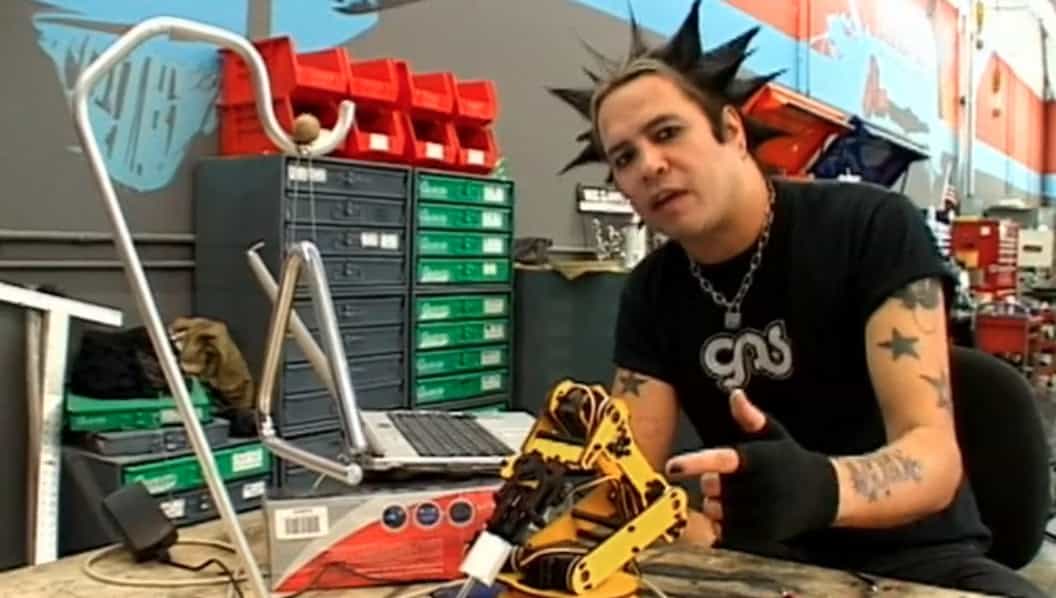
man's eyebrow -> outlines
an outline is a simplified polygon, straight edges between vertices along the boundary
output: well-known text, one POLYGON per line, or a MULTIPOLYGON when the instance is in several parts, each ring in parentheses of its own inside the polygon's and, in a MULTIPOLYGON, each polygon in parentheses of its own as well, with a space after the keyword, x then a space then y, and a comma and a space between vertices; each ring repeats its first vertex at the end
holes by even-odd
MULTIPOLYGON (((653 118, 641 127, 640 131, 647 131, 669 120, 675 120, 676 116, 672 114, 662 114, 653 118)), ((621 140, 605 150, 605 155, 608 156, 629 145, 629 141, 621 140)))

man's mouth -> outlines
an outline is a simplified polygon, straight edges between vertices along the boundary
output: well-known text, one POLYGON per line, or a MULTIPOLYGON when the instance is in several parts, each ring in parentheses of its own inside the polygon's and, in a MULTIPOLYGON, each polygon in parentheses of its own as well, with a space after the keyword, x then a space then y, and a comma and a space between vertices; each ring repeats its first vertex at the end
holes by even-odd
POLYGON ((655 211, 659 211, 664 209, 686 193, 684 190, 668 190, 658 193, 654 198, 652 204, 652 209, 655 211))

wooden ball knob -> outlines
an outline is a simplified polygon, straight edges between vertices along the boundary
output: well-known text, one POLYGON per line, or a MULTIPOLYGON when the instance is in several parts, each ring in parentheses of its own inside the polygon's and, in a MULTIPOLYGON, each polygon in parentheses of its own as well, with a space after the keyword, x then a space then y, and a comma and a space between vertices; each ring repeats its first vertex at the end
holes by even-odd
POLYGON ((296 117, 293 124, 293 133, 292 135, 294 142, 300 145, 306 145, 310 144, 316 140, 320 134, 321 128, 319 120, 313 114, 303 113, 296 117))

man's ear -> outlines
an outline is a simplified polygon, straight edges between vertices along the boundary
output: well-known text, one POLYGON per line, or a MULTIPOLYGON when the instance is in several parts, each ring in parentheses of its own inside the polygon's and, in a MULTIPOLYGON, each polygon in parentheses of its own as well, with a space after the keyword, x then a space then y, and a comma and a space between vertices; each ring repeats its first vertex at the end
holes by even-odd
POLYGON ((722 125, 723 141, 726 143, 733 143, 741 154, 747 155, 747 137, 743 119, 737 108, 731 105, 727 105, 723 107, 722 116, 722 125))

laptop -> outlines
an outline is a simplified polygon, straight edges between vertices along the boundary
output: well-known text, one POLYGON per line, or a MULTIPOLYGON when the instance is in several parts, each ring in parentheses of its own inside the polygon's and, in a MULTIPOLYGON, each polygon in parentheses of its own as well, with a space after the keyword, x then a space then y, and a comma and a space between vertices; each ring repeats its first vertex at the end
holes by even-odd
MULTIPOLYGON (((277 375, 280 352, 288 329, 318 376, 326 385, 335 400, 349 460, 367 472, 385 472, 471 474, 497 474, 505 460, 516 455, 535 424, 535 418, 530 414, 518 412, 474 413, 426 409, 364 410, 359 407, 349 375, 343 343, 337 323, 321 257, 313 242, 301 241, 288 247, 281 282, 278 286, 255 251, 262 245, 256 244, 247 251, 252 271, 276 307, 269 328, 264 371, 257 408, 261 415, 271 418, 271 389, 277 375), (294 292, 302 266, 306 269, 320 334, 327 351, 323 350, 293 308, 294 292)), ((271 444, 289 445, 282 439, 273 436, 264 439, 271 444)), ((305 459, 314 462, 318 460, 295 449, 305 459)))

